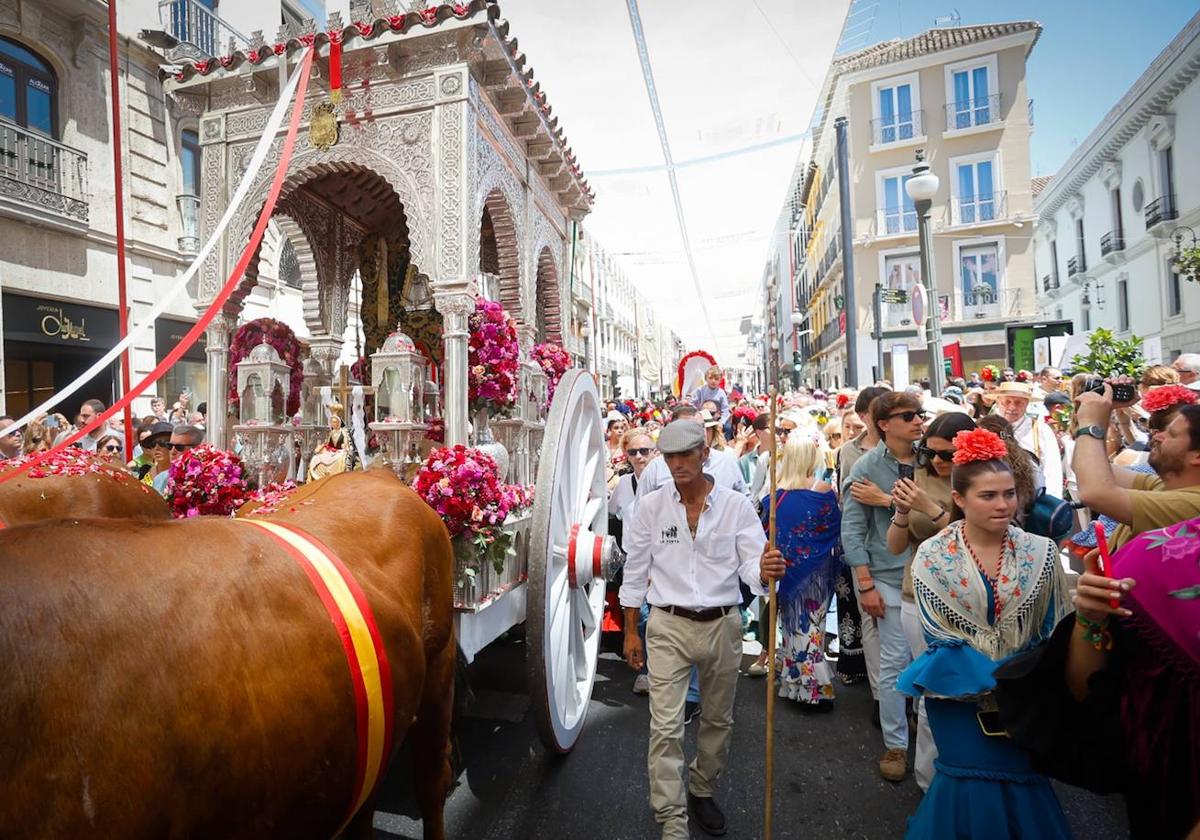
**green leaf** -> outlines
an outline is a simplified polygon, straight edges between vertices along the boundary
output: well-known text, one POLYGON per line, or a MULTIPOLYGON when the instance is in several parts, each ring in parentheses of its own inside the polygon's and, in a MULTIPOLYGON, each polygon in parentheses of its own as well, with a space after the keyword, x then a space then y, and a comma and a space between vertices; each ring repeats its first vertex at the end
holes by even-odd
POLYGON ((1185 588, 1168 592, 1168 596, 1183 600, 1193 600, 1200 599, 1200 584, 1185 588))

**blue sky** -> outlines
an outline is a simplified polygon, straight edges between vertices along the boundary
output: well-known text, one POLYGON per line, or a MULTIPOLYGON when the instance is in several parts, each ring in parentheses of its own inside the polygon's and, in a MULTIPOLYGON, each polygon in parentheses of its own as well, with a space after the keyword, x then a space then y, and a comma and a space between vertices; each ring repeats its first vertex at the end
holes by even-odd
POLYGON ((879 0, 868 39, 857 39, 854 46, 863 46, 896 37, 911 36, 934 25, 934 19, 957 11, 964 25, 1007 20, 1034 19, 1045 28, 1027 65, 1029 94, 1035 101, 1035 130, 1031 144, 1032 175, 1052 175, 1198 9, 1195 0, 1049 0, 879 0))

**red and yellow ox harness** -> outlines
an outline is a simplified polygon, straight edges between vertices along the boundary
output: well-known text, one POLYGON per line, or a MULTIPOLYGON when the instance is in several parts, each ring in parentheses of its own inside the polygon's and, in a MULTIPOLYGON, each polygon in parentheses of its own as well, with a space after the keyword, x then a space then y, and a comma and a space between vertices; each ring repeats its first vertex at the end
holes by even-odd
POLYGON ((353 576, 336 555, 318 539, 293 526, 265 520, 244 519, 240 520, 265 532, 295 560, 312 584, 340 638, 349 667, 356 708, 357 760, 353 793, 343 828, 373 792, 379 780, 391 748, 393 732, 393 691, 390 668, 374 616, 362 590, 353 576))

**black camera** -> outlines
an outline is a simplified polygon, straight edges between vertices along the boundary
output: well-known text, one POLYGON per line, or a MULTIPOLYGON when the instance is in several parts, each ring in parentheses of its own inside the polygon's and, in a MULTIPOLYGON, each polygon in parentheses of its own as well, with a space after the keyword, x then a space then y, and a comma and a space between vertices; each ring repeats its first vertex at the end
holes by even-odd
MULTIPOLYGON (((1113 401, 1117 404, 1130 404, 1136 401, 1137 397, 1136 386, 1132 383, 1109 383, 1113 391, 1113 401)), ((1083 384, 1082 392, 1103 393, 1106 382, 1102 377, 1088 377, 1083 384)))

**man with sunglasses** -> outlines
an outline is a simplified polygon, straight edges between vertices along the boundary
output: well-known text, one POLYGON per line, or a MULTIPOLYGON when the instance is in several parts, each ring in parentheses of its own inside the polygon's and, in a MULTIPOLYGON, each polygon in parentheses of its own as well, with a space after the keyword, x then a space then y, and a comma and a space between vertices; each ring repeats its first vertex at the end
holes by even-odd
POLYGON ((0 460, 6 460, 16 458, 22 454, 23 442, 23 434, 19 428, 12 431, 8 431, 15 421, 11 415, 0 416, 0 460))
MULTIPOLYGON (((901 620, 902 584, 909 553, 906 546, 899 554, 889 551, 887 536, 893 513, 889 507, 866 504, 851 494, 843 496, 842 540, 846 564, 852 569, 859 604, 864 616, 864 625, 874 623, 874 634, 862 634, 868 669, 876 668, 880 718, 885 751, 878 765, 882 778, 895 782, 903 780, 907 771, 908 730, 905 699, 895 688, 899 675, 911 661, 911 651, 901 620)), ((871 402, 871 421, 881 437, 881 443, 858 459, 848 478, 850 483, 866 480, 888 495, 899 477, 914 475, 914 444, 922 437, 925 415, 920 397, 912 393, 888 392, 871 402)))
POLYGON ((168 444, 171 450, 171 458, 172 462, 176 461, 187 451, 202 443, 204 438, 204 431, 192 425, 178 424, 173 426, 171 436, 168 444))

